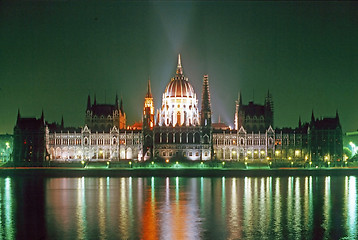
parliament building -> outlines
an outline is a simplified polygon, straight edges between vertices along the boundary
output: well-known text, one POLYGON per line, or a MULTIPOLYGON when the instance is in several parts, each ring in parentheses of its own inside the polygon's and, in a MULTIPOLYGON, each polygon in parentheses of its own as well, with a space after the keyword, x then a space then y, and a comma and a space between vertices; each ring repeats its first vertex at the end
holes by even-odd
POLYGON ((23 162, 42 161, 108 161, 131 160, 144 161, 161 159, 169 161, 173 159, 178 161, 182 160, 203 161, 213 160, 236 161, 261 161, 265 162, 276 160, 301 161, 341 161, 343 153, 342 140, 342 131, 338 114, 333 118, 315 119, 312 111, 311 122, 302 124, 300 119, 297 128, 274 129, 274 109, 272 95, 268 92, 263 105, 250 102, 245 105, 240 92, 236 105, 233 129, 221 122, 213 123, 208 75, 203 75, 201 97, 201 103, 199 107, 197 95, 189 80, 184 74, 182 62, 179 54, 176 72, 167 85, 162 96, 161 108, 155 111, 150 81, 148 80, 147 91, 144 100, 142 121, 131 126, 127 126, 122 98, 120 102, 116 94, 114 104, 107 104, 97 103, 95 95, 93 100, 88 96, 83 128, 64 127, 63 120, 61 124, 45 122, 43 112, 40 119, 21 118, 19 111, 16 125, 14 129, 14 161, 19 163, 23 162))

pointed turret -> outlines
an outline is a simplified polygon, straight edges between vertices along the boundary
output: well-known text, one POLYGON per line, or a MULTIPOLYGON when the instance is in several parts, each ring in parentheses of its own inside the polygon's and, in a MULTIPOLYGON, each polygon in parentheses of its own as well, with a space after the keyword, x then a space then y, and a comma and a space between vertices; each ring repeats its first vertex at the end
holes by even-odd
POLYGON ((315 121, 314 113, 312 109, 311 119, 311 123, 314 123, 315 121))
POLYGON ((96 105, 96 93, 94 96, 94 105, 96 105))
POLYGON ((64 127, 64 121, 63 116, 62 114, 61 123, 61 129, 65 128, 64 127))
POLYGON ((183 70, 181 62, 181 57, 179 53, 178 56, 178 62, 176 74, 179 75, 183 75, 183 70))
POLYGON ((17 124, 18 124, 21 117, 19 107, 18 109, 17 120, 17 124))
POLYGON ((42 108, 41 118, 40 118, 43 124, 45 124, 44 113, 43 109, 42 108))
POLYGON ((90 94, 88 95, 87 104, 87 110, 90 110, 91 106, 90 94))
POLYGON ((301 120, 301 116, 299 116, 298 127, 301 128, 302 124, 301 120))
POLYGON ((152 98, 151 88, 150 79, 148 79, 147 92, 145 98, 152 98))
POLYGON ((211 126, 211 112, 210 93, 209 88, 208 75, 204 75, 203 78, 202 100, 201 107, 201 125, 204 126, 211 126))
POLYGON ((119 108, 119 104, 118 95, 116 92, 115 105, 118 110, 119 108))
POLYGON ((336 110, 336 120, 338 124, 339 126, 340 124, 340 120, 338 112, 338 110, 336 110))
POLYGON ((242 95, 240 90, 238 98, 239 107, 240 106, 242 105, 242 95))
POLYGON ((121 96, 120 106, 120 110, 123 115, 124 113, 123 104, 123 100, 121 96))

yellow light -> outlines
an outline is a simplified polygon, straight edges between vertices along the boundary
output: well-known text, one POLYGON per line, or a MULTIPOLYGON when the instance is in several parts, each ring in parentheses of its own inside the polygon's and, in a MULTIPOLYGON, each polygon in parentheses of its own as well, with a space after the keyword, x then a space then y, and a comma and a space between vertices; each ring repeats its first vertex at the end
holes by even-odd
POLYGON ((293 162, 291 162, 291 165, 293 165, 293 162))
POLYGON ((245 160, 248 160, 248 157, 245 157, 245 160))
POLYGON ((80 162, 83 164, 86 162, 82 161, 80 162))
POLYGON ((107 161, 107 165, 109 165, 109 161, 107 161))
POLYGON ((168 163, 169 163, 169 159, 166 159, 165 162, 168 163))
POLYGON ((222 162, 222 165, 225 165, 225 162, 222 162))
POLYGON ((249 154, 251 154, 251 151, 246 152, 249 154))
POLYGON ((203 164, 203 162, 200 163, 203 164))
POLYGON ((176 164, 178 164, 178 161, 176 161, 176 164))
POLYGON ((265 158, 268 160, 270 160, 270 157, 265 158))
POLYGON ((154 163, 152 160, 151 164, 153 165, 154 163))
POLYGON ((310 160, 309 164, 311 165, 312 163, 310 160))
POLYGON ((293 158, 289 157, 288 156, 288 160, 291 160, 293 158))
POLYGON ((133 163, 130 161, 129 164, 130 165, 133 163))
POLYGON ((330 162, 328 162, 328 165, 330 165, 330 162))

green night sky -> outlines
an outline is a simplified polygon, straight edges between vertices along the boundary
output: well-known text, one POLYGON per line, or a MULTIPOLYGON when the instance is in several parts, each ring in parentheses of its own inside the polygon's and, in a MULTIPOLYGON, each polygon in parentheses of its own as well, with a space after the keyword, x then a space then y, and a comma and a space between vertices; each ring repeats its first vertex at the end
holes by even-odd
POLYGON ((357 92, 358 80, 358 4, 353 2, 200 2, 153 2, 145 1, 133 2, 111 1, 0 1, 0 133, 12 133, 16 120, 18 107, 23 117, 40 117, 43 108, 46 120, 60 122, 63 115, 66 126, 83 126, 88 93, 97 95, 97 102, 114 103, 116 91, 122 97, 129 124, 140 121, 147 81, 150 76, 156 109, 160 107, 162 94, 166 85, 174 74, 177 61, 177 53, 181 54, 185 74, 194 87, 200 102, 203 74, 209 74, 209 79, 214 122, 220 114, 222 120, 233 127, 235 103, 240 90, 245 104, 254 98, 255 102, 262 104, 268 89, 272 93, 275 111, 275 127, 296 127, 300 115, 303 121, 309 121, 313 109, 316 117, 333 117, 338 109, 344 132, 358 130, 357 92))

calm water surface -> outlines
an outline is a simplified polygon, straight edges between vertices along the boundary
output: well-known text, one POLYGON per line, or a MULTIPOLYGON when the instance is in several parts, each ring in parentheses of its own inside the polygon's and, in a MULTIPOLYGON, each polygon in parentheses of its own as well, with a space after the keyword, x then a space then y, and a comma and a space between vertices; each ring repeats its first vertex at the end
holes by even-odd
POLYGON ((356 176, 336 177, 311 177, 280 177, 208 178, 161 178, 157 177, 147 178, 52 178, 34 177, 0 178, 0 239, 357 239, 357 180, 356 176))

